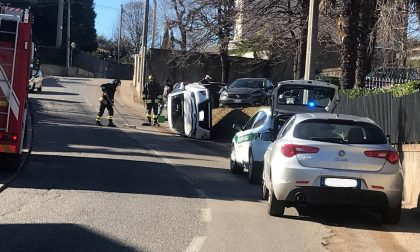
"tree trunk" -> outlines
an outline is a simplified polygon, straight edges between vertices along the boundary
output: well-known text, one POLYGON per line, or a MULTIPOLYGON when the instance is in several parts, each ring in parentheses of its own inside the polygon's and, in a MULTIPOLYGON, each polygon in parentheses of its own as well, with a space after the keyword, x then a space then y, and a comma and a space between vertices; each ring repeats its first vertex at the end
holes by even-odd
POLYGON ((300 3, 301 12, 300 15, 300 28, 301 26, 300 36, 297 40, 296 52, 295 59, 294 79, 300 79, 304 77, 305 71, 306 56, 307 42, 308 25, 309 7, 309 1, 305 0, 301 0, 300 3))
POLYGON ((400 45, 401 45, 400 52, 400 58, 398 59, 399 63, 399 66, 404 68, 407 67, 407 54, 408 40, 408 36, 409 16, 409 1, 407 1, 403 3, 403 7, 402 14, 401 12, 402 18, 403 28, 401 32, 401 36, 400 45))
POLYGON ((354 87, 355 81, 356 66, 357 56, 357 48, 358 46, 357 35, 359 16, 360 4, 359 0, 343 0, 343 8, 340 14, 338 22, 338 28, 342 45, 341 46, 341 73, 342 71, 341 82, 342 88, 350 89, 354 87))
POLYGON ((181 50, 184 54, 187 50, 187 32, 185 27, 183 26, 178 27, 180 28, 181 36, 181 41, 180 48, 181 46, 181 50))
POLYGON ((228 51, 227 50, 225 51, 220 53, 221 62, 221 66, 222 70, 221 82, 226 83, 230 82, 229 81, 229 77, 230 63, 228 55, 228 51))
POLYGON ((361 0, 361 7, 359 16, 358 33, 357 63, 356 78, 356 82, 355 87, 365 87, 365 78, 367 74, 371 71, 371 67, 373 56, 376 40, 376 32, 373 31, 376 23, 378 14, 377 9, 377 0, 361 0))

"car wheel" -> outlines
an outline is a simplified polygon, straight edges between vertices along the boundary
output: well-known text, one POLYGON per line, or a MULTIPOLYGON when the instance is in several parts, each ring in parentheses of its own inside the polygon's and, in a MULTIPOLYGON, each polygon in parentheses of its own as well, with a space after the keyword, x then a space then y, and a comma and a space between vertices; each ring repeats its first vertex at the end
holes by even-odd
POLYGON ((381 214, 381 219, 384 224, 398 224, 400 220, 401 214, 401 203, 399 203, 398 206, 393 208, 391 207, 384 209, 384 210, 381 214))
POLYGON ((236 153, 235 148, 233 143, 231 149, 230 167, 231 173, 236 174, 241 174, 243 171, 243 167, 239 166, 236 162, 236 153))
POLYGON ((264 200, 268 200, 269 195, 269 191, 265 184, 264 180, 262 183, 262 199, 264 200))
POLYGON ((282 201, 278 200, 272 191, 269 191, 268 200, 268 213, 270 216, 274 216, 281 217, 284 215, 285 205, 284 201, 282 201))
POLYGON ((250 183, 253 184, 261 184, 262 176, 262 168, 260 165, 255 163, 253 159, 253 154, 251 149, 249 152, 248 172, 248 178, 250 183))

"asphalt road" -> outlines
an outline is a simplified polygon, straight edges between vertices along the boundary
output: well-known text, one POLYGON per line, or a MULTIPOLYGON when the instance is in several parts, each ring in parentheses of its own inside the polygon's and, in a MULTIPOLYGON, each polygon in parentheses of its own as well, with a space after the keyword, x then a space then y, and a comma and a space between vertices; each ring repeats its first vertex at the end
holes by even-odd
MULTIPOLYGON (((134 129, 99 127, 94 126, 100 92, 98 86, 103 80, 71 78, 50 78, 46 82, 43 92, 30 95, 34 126, 32 151, 23 169, 17 177, 0 196, 0 251, 7 251, 323 251, 327 250, 340 251, 385 251, 389 249, 403 251, 404 249, 389 231, 389 227, 382 226, 377 215, 368 212, 344 209, 309 209, 309 217, 293 208, 286 209, 287 218, 272 218, 266 212, 266 202, 260 200, 260 187, 248 184, 246 175, 236 176, 229 173, 228 150, 224 144, 190 140, 174 135, 163 128, 141 127, 134 129)), ((141 125, 140 110, 129 102, 119 101, 117 105, 132 124, 141 125)), ((409 227, 396 232, 418 233, 417 229, 409 227)), ((116 124, 123 125, 123 121, 116 115, 116 124)), ((119 94, 120 98, 128 94, 119 94)))

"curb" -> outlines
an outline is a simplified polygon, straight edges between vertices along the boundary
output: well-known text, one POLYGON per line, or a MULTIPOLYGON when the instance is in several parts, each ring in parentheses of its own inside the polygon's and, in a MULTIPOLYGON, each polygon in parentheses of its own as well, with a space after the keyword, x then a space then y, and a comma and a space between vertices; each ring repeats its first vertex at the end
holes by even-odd
POLYGON ((29 156, 31 152, 32 148, 33 133, 32 122, 32 118, 31 111, 28 104, 27 118, 25 134, 25 142, 23 148, 27 150, 27 152, 23 153, 22 154, 20 158, 19 166, 16 172, 8 179, 3 183, 5 184, 0 184, 0 193, 7 188, 10 183, 14 180, 21 171, 29 156))

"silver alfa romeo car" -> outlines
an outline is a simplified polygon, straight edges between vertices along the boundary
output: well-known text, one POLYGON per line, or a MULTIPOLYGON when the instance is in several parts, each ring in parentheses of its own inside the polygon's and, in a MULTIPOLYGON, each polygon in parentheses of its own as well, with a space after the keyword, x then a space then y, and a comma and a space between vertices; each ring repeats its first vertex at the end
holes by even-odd
POLYGON ((268 211, 271 216, 283 216, 285 207, 293 207, 301 205, 350 205, 370 208, 380 211, 383 223, 396 224, 400 220, 403 183, 400 162, 398 153, 393 149, 383 131, 375 122, 368 118, 347 115, 324 113, 295 114, 283 126, 274 142, 269 146, 264 158, 263 185, 263 198, 268 200, 269 206, 268 211))

